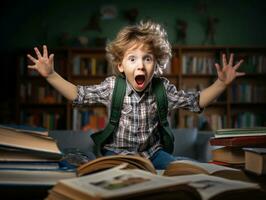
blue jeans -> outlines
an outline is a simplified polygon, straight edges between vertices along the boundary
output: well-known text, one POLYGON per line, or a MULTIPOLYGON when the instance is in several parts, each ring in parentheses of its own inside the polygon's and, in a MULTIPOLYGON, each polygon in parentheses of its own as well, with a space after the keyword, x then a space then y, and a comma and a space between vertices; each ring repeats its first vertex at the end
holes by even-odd
POLYGON ((157 151, 150 159, 153 164, 156 170, 157 169, 165 169, 170 163, 171 162, 177 160, 177 158, 170 154, 160 149, 160 150, 157 151))
MULTIPOLYGON (((182 156, 176 157, 168 153, 161 149, 157 151, 150 159, 153 164, 156 170, 157 169, 164 169, 168 166, 170 162, 177 160, 189 160, 189 158, 185 157, 180 157, 182 156)), ((106 156, 115 155, 116 153, 112 151, 106 150, 104 154, 106 156)))

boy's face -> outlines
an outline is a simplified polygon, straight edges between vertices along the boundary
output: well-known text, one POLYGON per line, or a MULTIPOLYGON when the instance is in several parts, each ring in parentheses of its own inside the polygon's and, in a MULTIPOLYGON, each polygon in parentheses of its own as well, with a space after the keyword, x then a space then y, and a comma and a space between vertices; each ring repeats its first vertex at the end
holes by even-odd
POLYGON ((138 92, 140 92, 144 90, 147 86, 151 80, 154 74, 155 64, 155 59, 153 53, 148 49, 147 45, 135 45, 126 51, 123 58, 122 63, 118 65, 118 68, 121 73, 124 73, 128 81, 134 89, 138 92))

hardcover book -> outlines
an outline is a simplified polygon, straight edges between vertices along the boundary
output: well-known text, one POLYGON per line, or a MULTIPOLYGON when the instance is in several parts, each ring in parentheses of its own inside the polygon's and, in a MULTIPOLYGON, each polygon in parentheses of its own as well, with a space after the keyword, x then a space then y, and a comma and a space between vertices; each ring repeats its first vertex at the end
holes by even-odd
POLYGON ((233 137, 253 136, 266 136, 266 127, 256 127, 252 128, 242 128, 224 129, 219 129, 215 131, 215 138, 233 137))
POLYGON ((59 180, 76 177, 76 173, 73 171, 62 170, 56 169, 0 169, 0 187, 12 187, 25 186, 23 187, 30 186, 54 186, 59 180))
POLYGON ((62 157, 62 154, 57 145, 55 140, 52 138, 48 136, 32 132, 28 132, 18 131, 6 128, 0 127, 0 147, 10 148, 22 150, 26 152, 38 153, 38 155, 43 155, 51 158, 58 159, 62 157))
POLYGON ((249 136, 233 137, 223 138, 219 138, 211 137, 209 141, 212 146, 220 146, 237 147, 259 147, 257 146, 265 147, 266 145, 266 136, 257 136, 253 135, 255 136, 249 136))
POLYGON ((244 148, 245 152, 245 169, 248 171, 255 173, 259 175, 265 175, 266 173, 266 148, 244 148))
POLYGON ((232 164, 244 164, 245 162, 245 154, 243 149, 238 147, 230 147, 226 146, 224 147, 223 147, 212 150, 212 159, 213 161, 217 161, 232 164))
POLYGON ((35 153, 32 151, 26 151, 22 149, 14 148, 0 147, 0 162, 40 162, 38 163, 45 162, 43 163, 50 162, 56 162, 58 161, 58 157, 51 156, 53 157, 51 158, 50 154, 36 153, 35 153))

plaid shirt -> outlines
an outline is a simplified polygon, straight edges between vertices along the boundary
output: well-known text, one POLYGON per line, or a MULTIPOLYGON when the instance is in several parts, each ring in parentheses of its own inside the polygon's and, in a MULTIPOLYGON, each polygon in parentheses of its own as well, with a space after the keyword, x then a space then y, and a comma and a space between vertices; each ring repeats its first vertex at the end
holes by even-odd
MULTIPOLYGON (((152 93, 152 86, 151 82, 140 96, 127 81, 126 93, 124 98, 123 107, 121 111, 121 116, 118 129, 110 143, 105 145, 105 149, 113 151, 119 154, 135 154, 137 153, 149 159, 158 149, 162 148, 160 141, 160 136, 157 128, 159 120, 157 113, 157 107, 155 97, 152 93)), ((104 104, 110 113, 110 110, 112 95, 115 83, 115 76, 111 76, 106 78, 103 82, 98 85, 84 86, 77 86, 78 90, 78 97, 73 101, 73 105, 78 105, 99 103, 104 104)), ((193 112, 201 112, 199 105, 199 96, 200 92, 185 92, 182 90, 177 91, 176 86, 172 84, 165 78, 161 78, 166 89, 166 93, 168 98, 168 112, 173 109, 177 108, 181 108, 189 110, 193 112)))

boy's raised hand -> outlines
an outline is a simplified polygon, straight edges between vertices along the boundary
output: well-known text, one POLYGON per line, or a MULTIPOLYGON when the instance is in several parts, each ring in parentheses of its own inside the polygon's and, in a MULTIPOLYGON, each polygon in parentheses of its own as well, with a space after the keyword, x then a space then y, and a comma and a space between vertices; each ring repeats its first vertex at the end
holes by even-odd
POLYGON ((226 85, 229 85, 236 77, 245 75, 245 73, 243 72, 237 72, 237 70, 243 62, 243 60, 240 60, 237 64, 233 65, 233 59, 234 55, 232 54, 230 54, 230 58, 228 63, 226 57, 226 56, 224 53, 222 56, 222 62, 223 66, 222 67, 217 63, 215 63, 215 66, 217 70, 218 78, 221 81, 226 85))
POLYGON ((41 55, 41 54, 37 47, 34 48, 34 50, 37 56, 37 59, 28 54, 27 57, 35 64, 33 65, 28 65, 28 68, 33 69, 39 72, 39 74, 46 78, 47 77, 54 72, 54 54, 51 54, 48 58, 48 53, 47 46, 45 45, 43 45, 43 55, 41 55))

